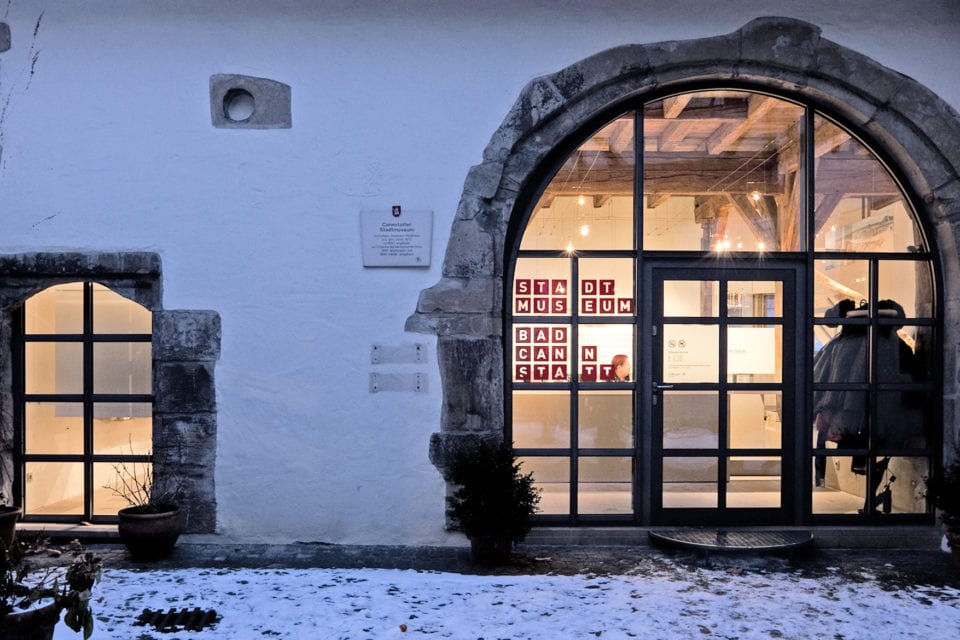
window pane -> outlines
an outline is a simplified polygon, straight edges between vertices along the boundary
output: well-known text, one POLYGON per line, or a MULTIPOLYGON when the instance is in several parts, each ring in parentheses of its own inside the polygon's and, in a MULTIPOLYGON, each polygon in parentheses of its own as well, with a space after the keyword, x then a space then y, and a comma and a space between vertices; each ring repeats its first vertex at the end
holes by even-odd
POLYGON ((669 317, 719 317, 719 281, 699 281, 665 280, 663 284, 663 315, 669 317))
POLYGON ((634 270, 634 261, 629 259, 581 259, 579 263, 579 315, 597 315, 601 316, 622 315, 631 315, 635 314, 633 274, 634 270))
MULTIPOLYGON (((926 327, 903 327, 883 325, 877 329, 877 363, 875 367, 877 381, 881 383, 902 383, 925 382, 925 360, 930 354, 915 351, 920 345, 915 337, 922 330, 930 330, 926 327)), ((885 317, 881 308, 881 318, 885 317)))
POLYGON ((815 354, 813 372, 813 382, 817 384, 848 383, 867 383, 868 327, 861 325, 847 325, 831 339, 815 354))
POLYGON ((570 325, 557 325, 536 324, 532 325, 514 325, 514 382, 567 382, 570 376, 570 360, 569 356, 570 332, 570 325))
MULTIPOLYGON (((912 356, 907 354, 900 362, 908 362, 909 376, 902 372, 898 375, 904 382, 908 378, 914 382, 928 382, 934 379, 933 369, 935 361, 934 345, 935 341, 935 328, 928 326, 916 326, 906 325, 896 329, 896 333, 901 342, 905 344, 912 356)), ((906 352, 901 348, 901 352, 906 352)))
POLYGON ((727 316, 732 317, 782 317, 783 298, 781 281, 729 281, 727 295, 727 316))
POLYGON ((926 501, 922 492, 917 491, 917 487, 922 487, 930 473, 928 459, 919 457, 893 457, 889 458, 879 458, 875 461, 878 472, 878 484, 875 494, 875 509, 883 514, 892 513, 926 513, 926 501))
POLYGON ((515 315, 530 315, 543 316, 552 315, 569 316, 571 312, 570 307, 570 261, 565 259, 517 259, 516 264, 513 293, 513 311, 515 315))
POLYGON ((138 480, 142 480, 147 477, 150 463, 142 462, 127 462, 123 463, 97 463, 93 464, 94 474, 93 511, 94 515, 116 515, 119 510, 133 505, 129 501, 113 489, 120 489, 122 493, 125 479, 128 483, 138 480))
POLYGON ((94 368, 94 393, 103 394, 152 394, 151 377, 151 342, 123 342, 121 343, 97 343, 93 345, 94 368))
POLYGON ((29 342, 25 344, 25 392, 29 394, 79 394, 83 392, 83 349, 81 343, 29 342))
POLYGON ((869 263, 864 260, 816 260, 814 264, 814 315, 826 317, 845 317, 847 312, 869 301, 869 263))
POLYGON ((815 208, 814 219, 815 249, 822 251, 865 252, 902 252, 923 250, 923 240, 912 214, 899 188, 884 166, 864 145, 834 124, 819 116, 815 116, 815 208))
POLYGON ((570 440, 570 394, 566 391, 514 391, 512 411, 514 446, 518 448, 568 448, 570 440))
POLYGON ((27 454, 82 454, 84 450, 83 405, 79 403, 29 402, 25 404, 25 450, 27 454))
POLYGON ((663 433, 662 444, 664 449, 674 449, 717 448, 719 441, 719 397, 716 391, 665 391, 662 393, 663 433))
POLYGON ((581 391, 578 397, 578 440, 580 448, 633 448, 633 394, 629 391, 607 391, 601 392, 581 391))
POLYGON ((716 508, 718 504, 718 459, 709 457, 664 457, 663 462, 663 487, 662 500, 664 508, 716 508))
POLYGON ((99 284, 93 284, 93 329, 95 333, 124 333, 131 334, 135 333, 148 334, 152 332, 152 315, 150 311, 141 305, 122 296, 99 284))
POLYGON ((746 383, 773 383, 782 381, 782 337, 783 327, 779 325, 769 326, 759 326, 732 325, 727 327, 727 382, 746 383))
POLYGON ((26 466, 25 515, 82 515, 84 511, 83 496, 84 477, 83 476, 83 464, 70 462, 27 462, 26 466))
POLYGON ((742 91, 708 91, 671 96, 644 106, 643 217, 645 250, 791 251, 801 249, 802 235, 799 213, 800 175, 800 137, 804 108, 774 97, 742 91))
POLYGON ((633 513, 632 502, 632 488, 633 466, 631 458, 621 457, 580 457, 578 463, 578 511, 583 514, 629 514, 633 513))
POLYGON ((630 324, 606 324, 602 325, 580 325, 579 332, 580 380, 584 382, 604 381, 609 382, 623 382, 632 380, 633 364, 629 355, 633 353, 634 326, 630 324))
POLYGON ((94 407, 93 435, 94 439, 94 453, 100 455, 105 454, 128 455, 148 455, 152 450, 152 407, 150 403, 96 403, 94 407))
POLYGON ((781 504, 781 459, 777 457, 757 457, 736 456, 728 458, 728 478, 726 490, 726 505, 731 508, 779 508, 781 504))
POLYGON ((51 287, 40 292, 29 298, 25 304, 25 334, 77 334, 83 332, 83 283, 68 283, 51 287))
POLYGON ((729 447, 737 449, 778 449, 782 446, 781 425, 781 412, 782 400, 780 391, 738 391, 728 393, 728 403, 729 447))
POLYGON ((924 448, 928 445, 932 431, 935 397, 931 392, 915 390, 906 391, 884 390, 877 395, 877 428, 873 440, 874 446, 881 449, 924 448))
MULTIPOLYGON (((873 488, 872 492, 873 514, 880 517, 893 513, 926 513, 926 503, 922 491, 918 491, 918 487, 923 487, 929 472, 929 459, 918 457, 874 457, 871 471, 873 488)), ((817 514, 864 514, 869 511, 867 496, 867 458, 860 456, 826 456, 821 463, 814 462, 815 469, 819 466, 824 469, 822 485, 815 485, 813 497, 813 512, 817 514)))
POLYGON ((822 484, 817 484, 814 489, 812 509, 814 514, 856 514, 864 507, 866 480, 862 471, 865 467, 862 457, 838 456, 826 456, 819 459, 820 463, 815 462, 815 477, 822 477, 822 484), (855 467, 859 472, 852 472, 855 467))
POLYGON ((633 249, 633 199, 635 158, 634 154, 633 113, 628 113, 607 124, 583 143, 565 162, 548 185, 533 211, 521 241, 521 250, 547 249, 566 250, 633 249))
POLYGON ((842 390, 823 390, 814 392, 814 403, 813 408, 814 426, 818 434, 818 442, 835 442, 846 448, 859 448, 867 446, 866 436, 869 427, 868 412, 868 395, 867 391, 842 390))
POLYGON ((715 325, 681 324, 664 324, 663 329, 663 383, 714 383, 719 381, 719 327, 715 325))
POLYGON ((893 261, 881 260, 878 264, 878 295, 881 300, 887 299, 895 301, 902 307, 906 318, 933 318, 933 288, 930 264, 926 262, 910 261, 893 261))
POLYGON ((565 457, 520 457, 521 473, 533 473, 534 487, 541 490, 541 500, 538 506, 538 513, 547 515, 566 514, 570 513, 570 459, 565 457))

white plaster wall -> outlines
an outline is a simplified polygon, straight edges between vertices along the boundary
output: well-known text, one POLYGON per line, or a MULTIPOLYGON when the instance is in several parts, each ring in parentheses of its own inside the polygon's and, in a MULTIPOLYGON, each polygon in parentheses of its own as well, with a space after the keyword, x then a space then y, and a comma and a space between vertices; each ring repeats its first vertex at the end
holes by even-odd
POLYGON ((15 0, 0 3, 0 20, 10 23, 14 47, 0 56, 3 153, 0 174, 0 252, 55 250, 150 250, 162 254, 165 308, 216 309, 223 319, 222 356, 217 368, 219 423, 217 486, 220 531, 227 537, 250 540, 374 543, 446 543, 458 540, 443 533, 443 483, 427 458, 428 435, 438 429, 441 398, 433 338, 402 331, 420 290, 436 282, 464 178, 527 81, 612 46, 728 34, 756 16, 791 16, 820 25, 824 36, 918 80, 960 109, 960 4, 953 1, 690 1, 546 0, 535 2, 472 0, 281 1, 15 0), (433 266, 425 270, 365 269, 361 266, 358 213, 395 204, 435 211, 433 266), (268 77, 293 86, 292 130, 218 130, 209 123, 208 79, 218 72, 268 77), (429 375, 429 394, 368 393, 368 372, 421 371, 429 375), (425 365, 370 365, 371 344, 428 343, 431 361, 425 365), (28 50, 34 21, 44 13, 36 44, 40 54, 32 77, 28 50))

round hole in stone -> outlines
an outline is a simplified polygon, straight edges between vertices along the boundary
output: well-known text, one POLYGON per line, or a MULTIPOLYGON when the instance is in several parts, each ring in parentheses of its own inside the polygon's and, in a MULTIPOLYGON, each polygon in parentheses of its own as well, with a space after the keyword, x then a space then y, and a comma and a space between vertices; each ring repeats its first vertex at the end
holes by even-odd
POLYGON ((234 88, 230 90, 225 94, 223 104, 225 117, 229 120, 236 122, 242 122, 248 120, 253 114, 255 110, 255 101, 253 95, 245 89, 234 88))

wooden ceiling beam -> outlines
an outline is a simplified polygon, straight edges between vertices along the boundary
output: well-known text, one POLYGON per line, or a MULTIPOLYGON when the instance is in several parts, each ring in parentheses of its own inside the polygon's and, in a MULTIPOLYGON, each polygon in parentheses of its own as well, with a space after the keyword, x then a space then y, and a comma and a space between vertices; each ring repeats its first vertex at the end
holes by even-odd
POLYGON ((768 249, 774 249, 779 247, 776 231, 778 211, 776 201, 768 196, 762 196, 758 201, 749 196, 741 194, 727 194, 727 198, 745 221, 755 236, 759 237, 765 244, 768 249))
POLYGON ((696 124, 691 122, 674 121, 669 124, 659 137, 658 147, 660 152, 668 153, 678 150, 679 145, 685 141, 689 133, 695 129, 696 124))
MULTIPOLYGON (((758 189, 762 195, 784 196, 787 179, 773 163, 747 159, 739 155, 714 157, 650 154, 645 164, 644 189, 646 193, 687 195, 724 193, 749 193, 758 189)), ((884 206, 901 197, 900 191, 883 168, 871 157, 835 158, 828 156, 818 162, 817 195, 838 194, 842 197, 877 197, 877 206, 884 206)), ((630 163, 612 163, 601 155, 591 170, 591 162, 585 159, 572 168, 563 168, 545 191, 545 195, 632 195, 634 184, 634 166, 630 163)))
POLYGON ((653 209, 666 202, 674 194, 668 193, 646 193, 646 207, 649 209, 653 209))
POLYGON ((620 157, 625 154, 632 155, 633 149, 634 129, 632 119, 621 118, 616 121, 609 127, 608 140, 608 145, 610 153, 620 157))
POLYGON ((663 105, 663 119, 673 119, 678 118, 695 94, 687 93, 666 98, 662 101, 663 105))
POLYGON ((748 116, 735 125, 726 125, 720 128, 707 140, 707 150, 712 156, 729 150, 739 140, 746 134, 778 104, 782 104, 781 100, 766 96, 757 94, 751 96, 748 101, 748 116))

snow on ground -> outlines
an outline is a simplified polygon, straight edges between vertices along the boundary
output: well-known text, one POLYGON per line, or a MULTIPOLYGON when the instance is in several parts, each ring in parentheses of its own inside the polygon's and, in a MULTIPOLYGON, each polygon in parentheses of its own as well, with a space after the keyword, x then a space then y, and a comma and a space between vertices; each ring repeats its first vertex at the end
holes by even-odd
MULTIPOLYGON (((813 579, 797 573, 689 567, 666 563, 624 575, 573 575, 499 576, 375 569, 186 569, 137 571, 109 568, 94 592, 95 640, 178 640, 287 638, 301 640, 364 640, 429 638, 458 640, 628 638, 735 638, 739 640, 785 638, 956 640, 960 635, 960 590, 949 587, 914 586, 893 588, 865 574, 841 576, 838 569, 813 579), (214 627, 199 631, 165 633, 133 624, 143 610, 194 609, 215 609, 222 618, 214 627)), ((81 638, 61 623, 57 626, 55 640, 81 638)))

